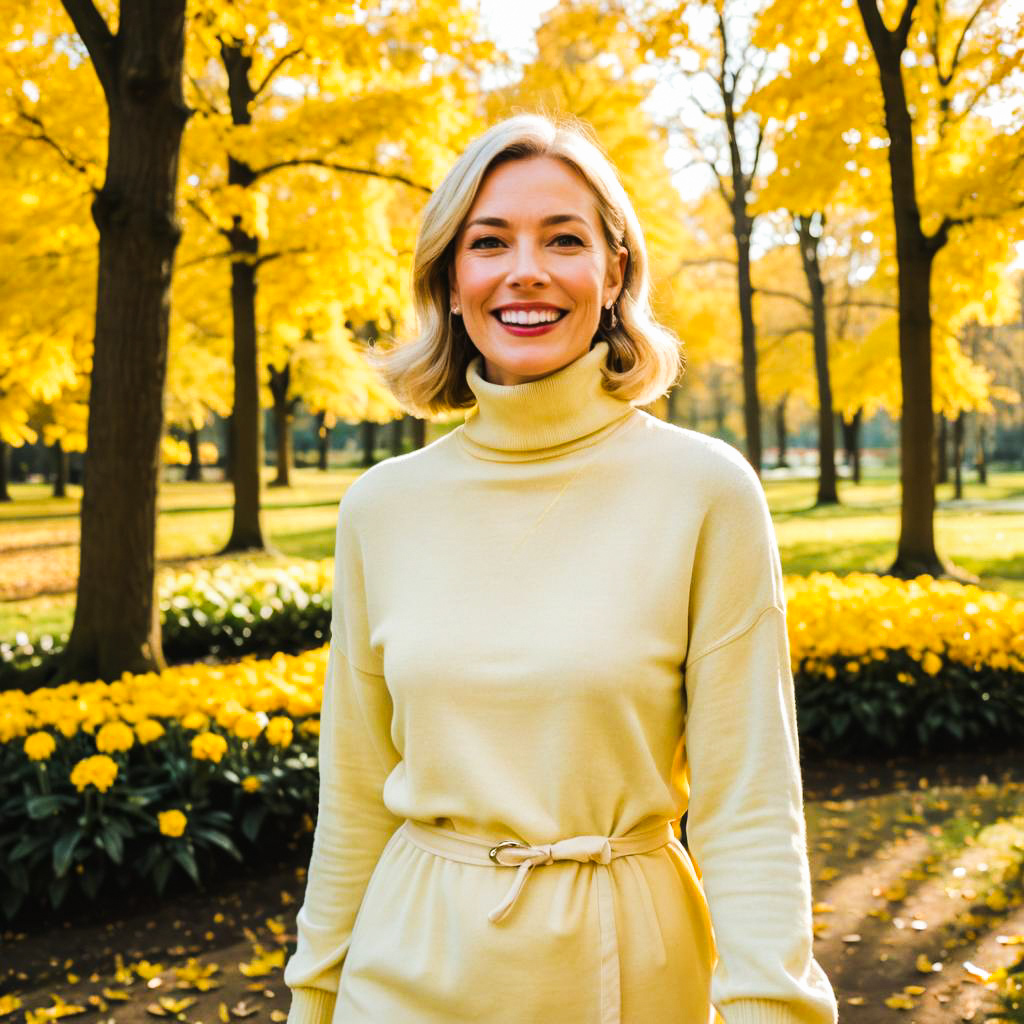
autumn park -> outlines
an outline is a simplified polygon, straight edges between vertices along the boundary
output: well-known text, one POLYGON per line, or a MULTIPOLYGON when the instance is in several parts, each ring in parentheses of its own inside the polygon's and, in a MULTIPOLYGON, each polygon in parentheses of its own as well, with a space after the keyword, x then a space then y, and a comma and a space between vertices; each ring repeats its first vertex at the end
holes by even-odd
POLYGON ((1019 0, 320 0, 2 0, 0 88, 0 652, 0 1024, 287 1021, 291 997, 282 972, 294 945, 317 811, 320 710, 329 656, 338 501, 367 469, 431 445, 463 422, 462 414, 419 418, 401 407, 366 353, 414 336, 412 260, 423 207, 466 144, 499 119, 527 110, 582 119, 616 167, 645 232, 655 316, 681 340, 685 372, 645 413, 734 445, 762 480, 782 558, 813 901, 814 955, 834 984, 841 1022, 1024 1024, 1024 7, 1019 0))

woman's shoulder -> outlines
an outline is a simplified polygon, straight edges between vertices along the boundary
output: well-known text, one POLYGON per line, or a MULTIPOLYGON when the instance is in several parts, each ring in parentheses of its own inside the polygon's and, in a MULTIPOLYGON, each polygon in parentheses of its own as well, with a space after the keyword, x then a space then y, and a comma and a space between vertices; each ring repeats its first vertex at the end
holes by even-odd
POLYGON ((404 454, 390 457, 364 470, 349 484, 340 501, 340 511, 349 516, 373 515, 373 511, 394 500, 408 500, 420 485, 436 480, 450 454, 451 447, 455 439, 450 431, 421 448, 404 454))
POLYGON ((656 462, 658 470, 667 471, 688 484, 699 484, 703 493, 717 495, 726 498, 755 490, 761 493, 762 485, 752 466, 741 451, 727 441, 699 431, 668 422, 640 410, 642 417, 640 428, 633 436, 638 448, 656 462))

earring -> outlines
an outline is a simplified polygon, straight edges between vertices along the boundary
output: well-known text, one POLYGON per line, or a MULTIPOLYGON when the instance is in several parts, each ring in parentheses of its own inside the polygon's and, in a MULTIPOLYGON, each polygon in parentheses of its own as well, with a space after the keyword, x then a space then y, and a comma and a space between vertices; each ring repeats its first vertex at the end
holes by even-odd
POLYGON ((609 331, 614 330, 618 324, 618 319, 614 307, 614 299, 605 305, 605 308, 610 312, 609 322, 606 324, 601 324, 609 331))
POLYGON ((454 305, 451 309, 451 313, 455 315, 461 315, 461 308, 454 305))

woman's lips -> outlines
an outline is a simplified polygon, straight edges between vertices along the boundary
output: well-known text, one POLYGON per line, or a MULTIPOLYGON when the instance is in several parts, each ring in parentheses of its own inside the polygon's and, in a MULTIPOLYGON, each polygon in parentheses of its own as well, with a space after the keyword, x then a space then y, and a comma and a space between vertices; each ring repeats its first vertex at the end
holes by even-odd
POLYGON ((564 320, 567 315, 566 311, 560 311, 561 314, 557 320, 529 325, 503 322, 500 318, 500 313, 496 312, 492 314, 502 327, 510 333, 516 336, 537 336, 548 332, 564 320))

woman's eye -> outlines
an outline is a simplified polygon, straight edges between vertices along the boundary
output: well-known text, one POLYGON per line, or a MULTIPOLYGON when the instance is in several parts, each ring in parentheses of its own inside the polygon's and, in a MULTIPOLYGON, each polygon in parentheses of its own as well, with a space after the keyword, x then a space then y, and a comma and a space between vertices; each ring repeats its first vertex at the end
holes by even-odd
POLYGON ((483 244, 482 243, 496 242, 500 244, 501 240, 494 236, 481 236, 470 243, 469 248, 492 248, 492 246, 483 244))
POLYGON ((568 234, 563 234, 556 237, 554 241, 560 243, 566 240, 568 245, 573 246, 581 246, 583 243, 581 239, 576 236, 568 234))

